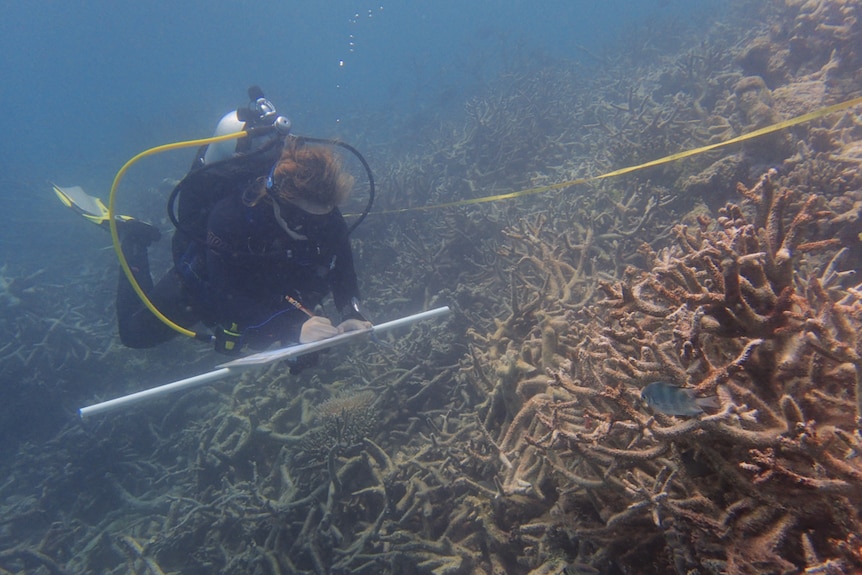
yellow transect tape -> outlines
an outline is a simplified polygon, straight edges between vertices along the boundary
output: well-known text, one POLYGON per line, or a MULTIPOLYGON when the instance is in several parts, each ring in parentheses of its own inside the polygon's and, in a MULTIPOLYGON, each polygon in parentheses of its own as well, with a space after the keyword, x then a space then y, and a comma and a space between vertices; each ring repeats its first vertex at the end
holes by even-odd
POLYGON ((403 208, 370 213, 369 215, 381 215, 457 207, 523 197, 623 175, 701 154, 719 148, 749 140, 790 127, 805 123, 854 106, 862 104, 862 97, 857 97, 840 103, 818 109, 808 113, 758 129, 746 134, 721 142, 700 147, 677 153, 644 163, 619 169, 596 176, 582 178, 501 194, 425 206, 403 208))

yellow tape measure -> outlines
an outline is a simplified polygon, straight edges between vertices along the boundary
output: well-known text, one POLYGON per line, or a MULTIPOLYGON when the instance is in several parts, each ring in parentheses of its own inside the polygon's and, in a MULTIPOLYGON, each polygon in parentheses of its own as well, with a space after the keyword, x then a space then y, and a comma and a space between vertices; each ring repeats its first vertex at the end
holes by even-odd
POLYGON ((619 169, 596 176, 582 178, 501 194, 432 205, 396 209, 379 212, 373 212, 368 215, 382 215, 456 207, 524 197, 619 176, 665 164, 752 139, 798 125, 862 104, 862 97, 857 97, 840 103, 822 108, 751 132, 722 142, 711 144, 677 153, 644 163, 619 169))

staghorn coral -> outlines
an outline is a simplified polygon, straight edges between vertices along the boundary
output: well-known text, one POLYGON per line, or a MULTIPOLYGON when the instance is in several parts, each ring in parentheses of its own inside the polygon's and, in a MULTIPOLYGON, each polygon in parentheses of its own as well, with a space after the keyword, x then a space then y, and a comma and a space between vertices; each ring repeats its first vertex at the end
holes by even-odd
POLYGON ((586 314, 579 342, 560 353, 571 361, 547 371, 551 379, 526 401, 508 425, 500 444, 504 454, 517 462, 504 474, 504 489, 545 498, 543 484, 553 482, 562 493, 555 507, 592 507, 592 517, 570 528, 575 535, 599 545, 625 565, 645 555, 658 538, 668 550, 666 569, 681 573, 708 562, 715 573, 775 573, 829 564, 847 570, 862 567, 851 542, 862 525, 856 503, 862 490, 862 469, 855 456, 862 414, 858 333, 862 316, 859 291, 836 266, 843 254, 831 240, 805 241, 805 233, 831 214, 819 209, 821 200, 817 196, 804 197, 776 186, 770 173, 751 189, 739 186, 748 209, 729 203, 715 223, 702 218, 697 229, 675 228, 675 245, 657 253, 645 246, 646 269, 628 268, 622 282, 599 282, 606 298, 586 314), (685 420, 646 411, 638 400, 640 388, 658 379, 690 387, 705 395, 718 393, 722 405, 719 412, 685 420), (799 265, 820 253, 821 267, 799 265), (631 545, 636 531, 642 544, 631 545), (799 553, 804 543, 810 556, 799 553))

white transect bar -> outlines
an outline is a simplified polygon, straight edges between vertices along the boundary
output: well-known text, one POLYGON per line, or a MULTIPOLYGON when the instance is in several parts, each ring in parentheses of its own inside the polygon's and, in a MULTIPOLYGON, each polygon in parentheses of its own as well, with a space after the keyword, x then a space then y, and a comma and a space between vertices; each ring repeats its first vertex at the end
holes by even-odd
POLYGON ((378 333, 398 327, 449 313, 448 305, 377 325, 369 329, 347 332, 334 337, 306 344, 301 344, 279 349, 255 354, 219 365, 216 370, 131 394, 84 407, 79 409, 81 419, 106 412, 122 407, 126 407, 159 396, 219 380, 245 369, 299 356, 338 345, 370 333, 378 333))
POLYGON ((216 370, 170 383, 157 387, 144 390, 79 409, 80 418, 83 418, 109 411, 121 407, 126 407, 146 400, 155 397, 225 378, 232 373, 232 369, 224 367, 216 370))

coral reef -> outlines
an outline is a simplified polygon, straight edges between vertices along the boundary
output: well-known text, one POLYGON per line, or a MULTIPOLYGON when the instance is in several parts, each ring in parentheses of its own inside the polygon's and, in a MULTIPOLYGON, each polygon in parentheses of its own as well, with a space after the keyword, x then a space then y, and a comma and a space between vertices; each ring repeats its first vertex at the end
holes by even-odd
MULTIPOLYGON (((777 573, 807 569, 811 571, 862 569, 856 534, 860 527, 858 504, 862 466, 856 457, 862 411, 857 337, 862 309, 852 273, 838 271, 842 255, 832 240, 802 241, 812 226, 830 216, 817 196, 803 197, 775 186, 769 173, 752 190, 740 185, 740 192, 753 207, 747 215, 739 205, 729 203, 715 222, 701 216, 697 228, 675 227, 675 244, 656 252, 644 244, 645 269, 629 268, 620 282, 599 282, 606 298, 584 311, 576 343, 565 347, 560 368, 544 366, 547 375, 517 382, 521 408, 503 428, 501 451, 518 462, 504 474, 503 487, 510 493, 529 492, 553 505, 548 512, 576 538, 590 541, 606 555, 622 557, 622 563, 643 560, 657 544, 669 550, 655 571, 685 573, 702 566, 712 573, 777 573), (649 412, 639 400, 640 388, 659 379, 692 388, 702 395, 718 394, 722 404, 718 412, 689 420, 649 412), (573 525, 563 519, 574 510, 590 513, 573 525), (819 253, 829 256, 820 267, 810 263, 819 253), (557 501, 547 494, 547 484, 556 484, 557 501), (802 258, 809 260, 803 271, 797 269, 802 258)), ((547 336, 534 333, 535 347, 547 336)))
MULTIPOLYGON (((353 235, 370 318, 387 319, 446 302, 456 310, 450 321, 424 324, 326 355, 320 366, 293 377, 279 365, 83 425, 68 407, 142 386, 141 372, 156 380, 208 369, 213 359, 185 341, 152 353, 117 348, 106 307, 114 277, 85 268, 64 288, 45 283, 46 271, 0 270, 0 328, 16 337, 0 344, 4 387, 2 429, 9 457, 0 460, 0 573, 184 573, 467 575, 842 573, 862 572, 862 378, 862 287, 855 273, 862 261, 862 124, 851 110, 767 139, 583 187, 508 202, 373 217, 353 235), (718 407, 691 418, 650 410, 640 391, 659 380, 717 397, 718 407), (53 437, 23 434, 30 417, 53 437)), ((382 209, 425 206, 579 178, 738 135, 750 129, 859 94, 860 7, 847 0, 736 1, 723 23, 681 47, 653 29, 630 34, 622 55, 589 55, 596 67, 516 61, 487 92, 468 100, 463 117, 426 130, 426 145, 376 160, 382 209)))

